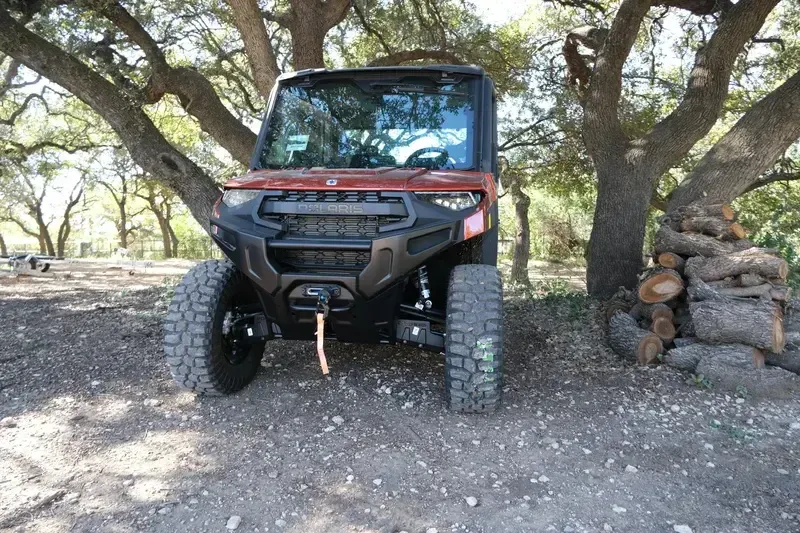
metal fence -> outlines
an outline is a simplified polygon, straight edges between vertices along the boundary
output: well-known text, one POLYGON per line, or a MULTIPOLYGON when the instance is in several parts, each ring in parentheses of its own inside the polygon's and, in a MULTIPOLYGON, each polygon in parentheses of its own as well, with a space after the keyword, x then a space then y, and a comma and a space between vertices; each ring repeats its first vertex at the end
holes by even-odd
MULTIPOLYGON (((108 240, 92 240, 92 241, 69 242, 64 252, 64 257, 77 258, 102 258, 117 257, 121 255, 138 260, 158 260, 165 259, 164 247, 162 240, 136 240, 129 244, 126 252, 121 252, 118 241, 108 240)), ((222 258, 223 254, 210 238, 181 239, 173 253, 173 258, 188 259, 222 258)), ((40 252, 38 244, 29 242, 30 243, 7 243, 8 254, 36 253, 40 252)))

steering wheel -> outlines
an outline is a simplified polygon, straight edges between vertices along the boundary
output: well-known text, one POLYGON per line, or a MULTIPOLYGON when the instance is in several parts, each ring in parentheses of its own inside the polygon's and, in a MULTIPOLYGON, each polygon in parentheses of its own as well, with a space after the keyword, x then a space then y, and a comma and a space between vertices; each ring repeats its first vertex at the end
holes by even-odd
POLYGON ((404 166, 409 167, 421 167, 430 169, 437 168, 442 168, 449 162, 455 165, 455 160, 449 157, 447 150, 441 147, 426 147, 414 151, 405 161, 404 166), (436 157, 429 157, 423 158, 419 156, 428 153, 439 153, 440 155, 436 157))

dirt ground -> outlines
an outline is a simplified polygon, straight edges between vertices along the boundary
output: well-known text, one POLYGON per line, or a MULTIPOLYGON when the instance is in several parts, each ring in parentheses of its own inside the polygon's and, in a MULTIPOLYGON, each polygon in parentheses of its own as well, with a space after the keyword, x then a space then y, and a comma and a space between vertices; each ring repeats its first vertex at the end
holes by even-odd
POLYGON ((173 387, 161 354, 161 321, 174 278, 188 266, 180 263, 138 270, 133 276, 124 268, 108 271, 107 265, 74 267, 70 279, 1 279, 0 289, 0 530, 39 532, 224 532, 228 524, 246 532, 577 532, 588 531, 800 532, 800 399, 782 403, 756 402, 697 387, 690 377, 664 367, 638 368, 623 362, 604 347, 595 309, 583 297, 564 291, 506 296, 506 400, 500 412, 490 416, 453 415, 442 408, 442 357, 407 348, 329 345, 330 378, 321 376, 311 343, 268 343, 261 374, 239 395, 218 399, 198 399, 173 387))

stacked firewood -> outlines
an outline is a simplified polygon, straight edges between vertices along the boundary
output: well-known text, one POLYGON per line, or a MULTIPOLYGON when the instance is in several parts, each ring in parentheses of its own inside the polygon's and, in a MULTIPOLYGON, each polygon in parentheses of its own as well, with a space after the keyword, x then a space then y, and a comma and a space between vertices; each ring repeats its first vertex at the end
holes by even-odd
POLYGON ((621 289, 608 304, 609 344, 619 354, 641 364, 653 364, 662 361, 679 369, 689 371, 722 388, 738 390, 769 387, 782 390, 789 384, 794 388, 799 380, 793 373, 800 373, 800 317, 794 318, 796 304, 789 302, 791 291, 786 282, 789 266, 773 249, 759 248, 746 238, 746 230, 736 221, 734 211, 727 205, 690 205, 662 218, 655 240, 653 266, 644 270, 635 292, 621 289))

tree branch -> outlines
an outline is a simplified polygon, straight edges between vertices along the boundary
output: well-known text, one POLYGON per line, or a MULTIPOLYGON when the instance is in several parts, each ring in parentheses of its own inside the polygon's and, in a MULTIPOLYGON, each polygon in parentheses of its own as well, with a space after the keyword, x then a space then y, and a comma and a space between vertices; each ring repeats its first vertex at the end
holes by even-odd
POLYGON ((639 28, 650 7, 650 0, 624 0, 617 13, 597 57, 585 100, 584 125, 584 138, 588 150, 594 159, 605 157, 611 147, 612 152, 622 150, 627 143, 627 139, 623 131, 618 114, 622 85, 622 69, 636 39, 639 28))
POLYGON ((775 172, 771 172, 764 175, 746 187, 742 194, 745 194, 753 191, 757 189, 774 183, 796 181, 800 180, 800 171, 794 172, 781 172, 777 171, 775 172))
POLYGON ((240 163, 248 166, 256 140, 256 135, 236 118, 223 104, 210 82, 196 70, 185 67, 170 67, 156 42, 134 17, 117 1, 96 1, 93 5, 96 10, 121 30, 142 49, 153 67, 153 74, 148 85, 149 102, 158 101, 165 92, 177 95, 184 110, 196 118, 201 128, 210 135, 240 163))
POLYGON ((210 216, 213 203, 219 196, 219 190, 211 178, 194 163, 170 145, 144 112, 129 102, 119 88, 92 70, 84 63, 29 30, 17 21, 4 9, 0 7, 0 50, 18 60, 30 68, 71 92, 104 118, 130 152, 133 160, 152 175, 157 176, 168 186, 177 191, 197 220, 205 222, 210 216))
POLYGON ((418 48, 416 49, 395 52, 378 58, 368 64, 368 66, 385 66, 398 65, 409 62, 429 59, 461 65, 465 62, 453 52, 441 50, 427 50, 418 48))
POLYGON ((739 0, 727 13, 706 45, 697 52, 694 64, 683 99, 673 112, 657 124, 637 145, 642 151, 643 158, 650 161, 657 174, 663 173, 674 161, 687 153, 715 124, 728 92, 728 85, 735 61, 746 43, 755 36, 779 0, 739 0))
POLYGON ((261 15, 257 0, 226 0, 230 6, 234 21, 242 39, 246 53, 245 54, 252 72, 255 85, 262 97, 267 98, 280 73, 275 53, 261 15))
POLYGON ((697 201, 708 203, 722 203, 731 201, 748 190, 751 185, 759 179, 800 136, 800 70, 780 86, 753 105, 737 122, 702 158, 683 182, 674 191, 669 205, 670 210, 697 201))

